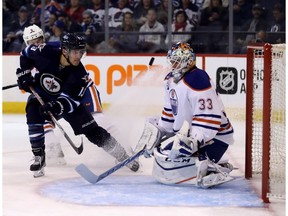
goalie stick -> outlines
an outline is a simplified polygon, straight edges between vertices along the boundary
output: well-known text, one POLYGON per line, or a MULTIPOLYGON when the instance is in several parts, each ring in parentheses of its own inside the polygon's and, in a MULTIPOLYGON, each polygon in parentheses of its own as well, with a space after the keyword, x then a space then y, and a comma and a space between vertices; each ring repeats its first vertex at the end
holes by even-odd
POLYGON ((113 173, 119 169, 125 166, 139 157, 144 154, 152 154, 152 150, 157 146, 163 141, 172 136, 169 134, 162 135, 159 129, 154 125, 150 122, 146 122, 144 131, 143 132, 140 139, 142 142, 139 141, 138 144, 140 143, 139 147, 137 148, 136 146, 135 154, 130 157, 98 176, 93 173, 86 165, 82 164, 78 165, 75 169, 78 174, 84 178, 84 179, 92 184, 95 184, 113 173), (149 149, 146 148, 148 147, 149 149))
POLYGON ((103 173, 98 176, 93 173, 85 164, 81 164, 76 167, 75 169, 77 173, 81 176, 87 181, 92 184, 95 184, 108 176, 115 172, 121 168, 125 166, 139 157, 144 154, 146 148, 146 144, 142 149, 130 157, 121 162, 103 173))
MULTIPOLYGON (((51 112, 48 112, 48 113, 50 117, 54 123, 54 124, 58 126, 58 127, 61 131, 64 136, 74 150, 75 150, 77 154, 81 154, 83 151, 83 140, 81 136, 81 143, 79 147, 76 146, 70 138, 63 128, 56 119, 51 112)), ((34 89, 34 88, 30 86, 31 87, 29 87, 34 96, 35 96, 40 103, 41 105, 45 105, 44 101, 42 99, 39 95, 34 89)))

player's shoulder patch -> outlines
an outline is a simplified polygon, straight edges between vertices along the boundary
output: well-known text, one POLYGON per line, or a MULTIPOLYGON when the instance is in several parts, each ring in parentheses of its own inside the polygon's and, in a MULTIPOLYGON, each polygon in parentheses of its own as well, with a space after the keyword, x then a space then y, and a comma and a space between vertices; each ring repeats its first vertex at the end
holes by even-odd
POLYGON ((206 72, 205 71, 198 68, 193 69, 195 70, 191 70, 191 71, 186 73, 183 80, 185 84, 189 86, 191 88, 195 90, 199 91, 207 89, 211 87, 210 78, 206 72))

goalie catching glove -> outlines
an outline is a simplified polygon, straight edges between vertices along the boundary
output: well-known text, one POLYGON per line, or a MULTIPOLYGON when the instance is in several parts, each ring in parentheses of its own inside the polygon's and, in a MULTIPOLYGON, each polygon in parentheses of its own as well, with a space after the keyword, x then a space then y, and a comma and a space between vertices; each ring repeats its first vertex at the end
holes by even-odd
POLYGON ((196 152, 198 151, 199 146, 201 146, 203 142, 204 143, 203 139, 196 139, 192 137, 190 137, 190 126, 188 122, 186 121, 185 120, 181 128, 177 134, 169 139, 162 143, 161 142, 161 147, 163 150, 167 149, 171 149, 169 153, 168 152, 168 157, 173 160, 177 158, 183 157, 187 157, 191 156, 196 152))

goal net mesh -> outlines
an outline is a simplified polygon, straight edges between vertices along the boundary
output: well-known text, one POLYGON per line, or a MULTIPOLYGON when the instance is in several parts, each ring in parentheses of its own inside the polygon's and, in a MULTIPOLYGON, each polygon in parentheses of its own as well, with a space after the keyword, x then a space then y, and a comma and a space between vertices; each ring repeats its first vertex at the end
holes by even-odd
POLYGON ((252 143, 251 147, 252 161, 252 175, 261 175, 264 169, 269 169, 268 174, 269 175, 268 182, 268 191, 266 196, 270 198, 285 198, 285 166, 286 150, 285 127, 286 129, 285 120, 285 105, 286 97, 285 68, 286 64, 285 59, 285 44, 279 45, 271 45, 271 52, 266 56, 266 47, 253 47, 253 80, 252 117, 252 143), (269 150, 268 157, 263 156, 263 138, 263 118, 268 114, 270 119, 269 134, 269 150), (267 106, 267 103, 263 105, 263 99, 268 96, 263 92, 265 87, 263 81, 263 77, 268 75, 271 77, 270 82, 270 91, 271 97, 268 106, 270 106, 270 113, 263 113, 263 106, 267 106), (269 166, 267 167, 263 166, 264 159, 269 157, 269 166), (264 58, 271 58, 270 64, 267 65, 264 61, 264 58), (271 73, 267 73, 269 69, 271 73))

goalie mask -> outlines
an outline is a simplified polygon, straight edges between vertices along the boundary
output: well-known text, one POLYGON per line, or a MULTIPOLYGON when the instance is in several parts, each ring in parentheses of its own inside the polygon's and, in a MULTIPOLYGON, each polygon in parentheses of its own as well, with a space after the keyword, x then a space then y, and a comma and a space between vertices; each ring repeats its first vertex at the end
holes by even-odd
POLYGON ((42 37, 44 41, 44 35, 42 29, 37 26, 38 25, 32 24, 34 25, 25 28, 23 34, 23 39, 25 42, 26 46, 30 45, 29 44, 29 41, 42 37))
POLYGON ((177 44, 173 45, 171 50, 169 50, 167 56, 167 60, 172 70, 172 74, 176 83, 181 79, 186 72, 196 64, 196 55, 193 50, 188 43, 186 43, 178 42, 177 44))

